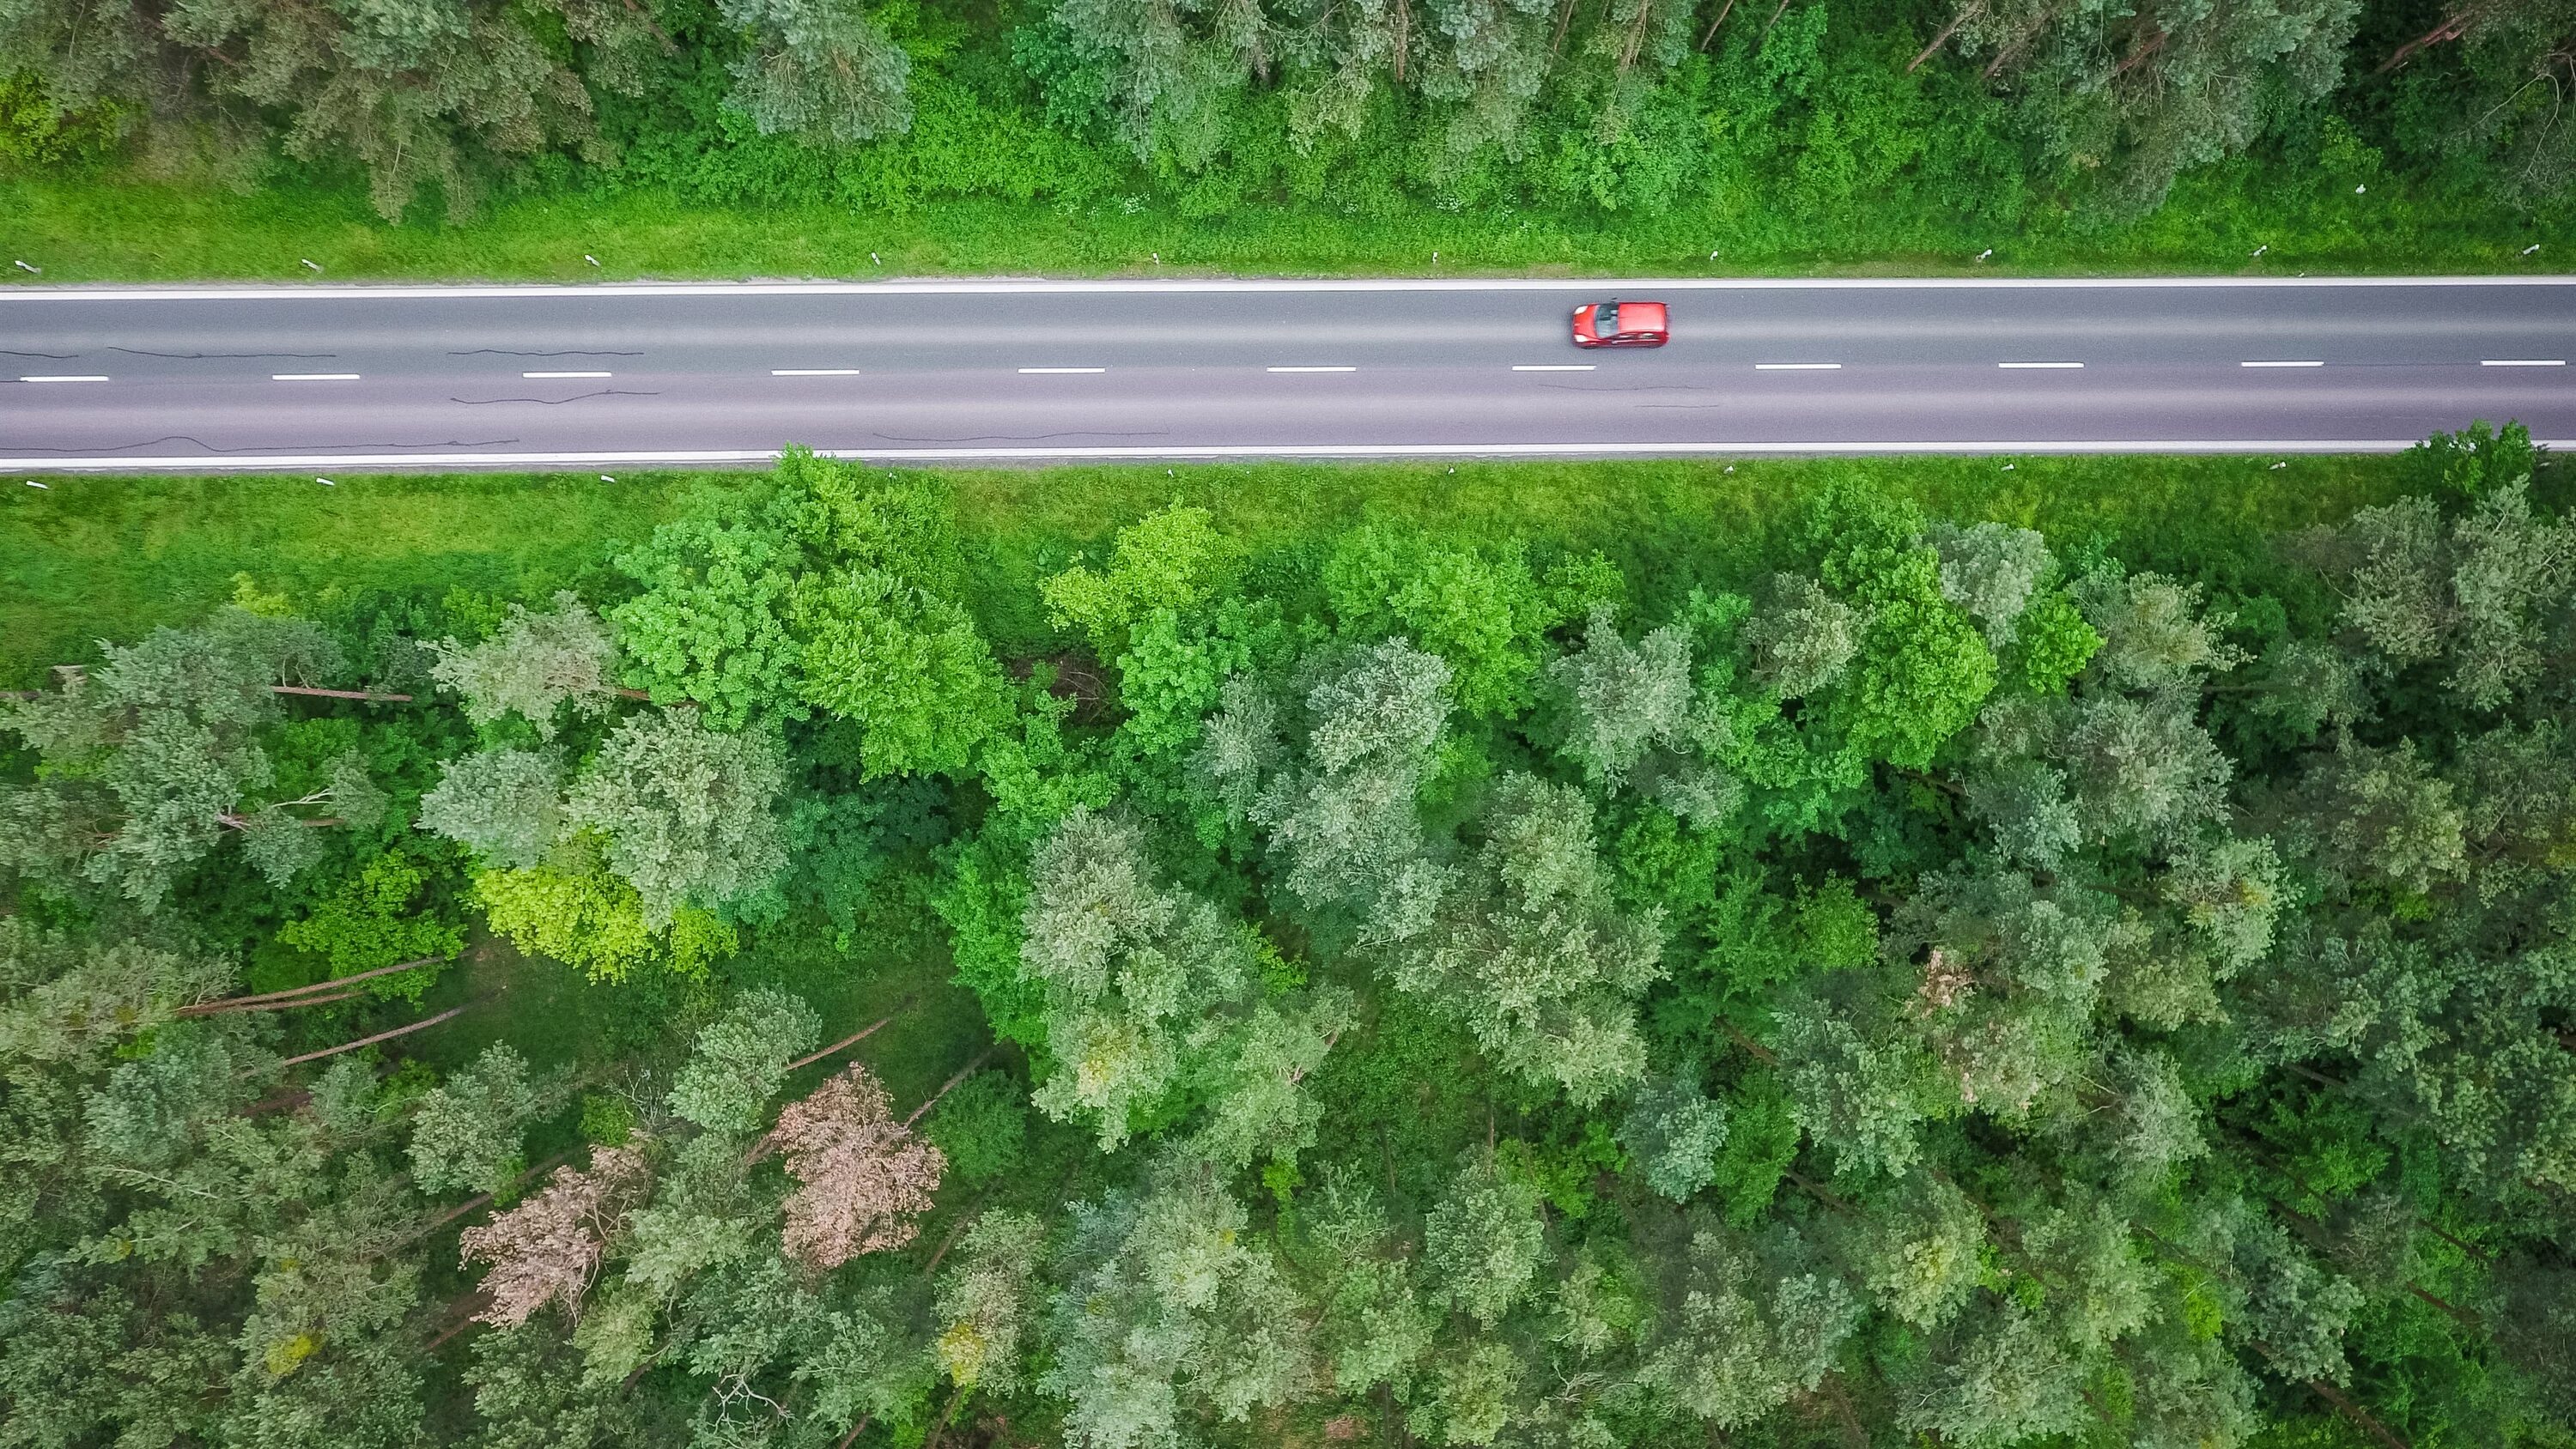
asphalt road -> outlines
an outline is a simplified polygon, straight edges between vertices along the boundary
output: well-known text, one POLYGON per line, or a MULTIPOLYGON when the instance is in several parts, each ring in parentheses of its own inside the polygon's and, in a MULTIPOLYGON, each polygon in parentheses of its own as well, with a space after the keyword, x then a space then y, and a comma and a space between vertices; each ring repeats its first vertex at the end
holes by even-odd
POLYGON ((2258 281, 1001 282, 530 287, 91 289, 0 288, 0 471, 596 467, 758 461, 786 442, 886 460, 1383 456, 1575 456, 1870 452, 2322 451, 2391 448, 2477 418, 2522 420, 2543 440, 2576 440, 2576 278, 2258 281), (1579 352, 1566 335, 1572 307, 1617 295, 1668 301, 1674 341, 1661 351, 1579 352))

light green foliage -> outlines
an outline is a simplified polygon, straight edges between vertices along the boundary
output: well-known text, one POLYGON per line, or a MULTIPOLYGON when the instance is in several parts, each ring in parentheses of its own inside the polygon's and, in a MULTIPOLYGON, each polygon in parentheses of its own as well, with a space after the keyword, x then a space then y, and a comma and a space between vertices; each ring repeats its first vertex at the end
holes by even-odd
POLYGON ((1322 1065, 1336 1040, 1356 1023, 1356 1001, 1348 991, 1326 985, 1283 1007, 1261 1002, 1200 1068, 1196 1092, 1209 1104, 1208 1118, 1189 1141, 1190 1150, 1230 1169, 1241 1170, 1259 1158, 1288 1163, 1314 1144, 1321 1105, 1299 1085, 1322 1065))
POLYGON ((496 1193, 518 1172, 522 1134, 539 1113, 544 1100, 542 1085, 533 1077, 524 1058, 506 1044, 494 1044, 443 1083, 422 1096, 415 1108, 409 1150, 413 1180, 423 1191, 435 1194, 461 1190, 496 1193))
POLYGON ((1620 1134, 1622 1146, 1638 1161, 1647 1184, 1656 1192, 1675 1201, 1685 1201, 1715 1180, 1717 1155, 1728 1135, 1725 1105, 1706 1096, 1700 1084, 1698 1063, 1686 1062, 1674 1072, 1650 1076, 1636 1090, 1620 1134))
POLYGON ((1197 614, 1225 588, 1240 552, 1240 546, 1217 531, 1207 509, 1174 503, 1118 531, 1108 567, 1095 570, 1079 557, 1064 570, 1042 581, 1040 591, 1055 627, 1078 629, 1089 641, 1095 656, 1108 661, 1124 650, 1136 626, 1162 615, 1177 620, 1197 614))
POLYGON ((496 869, 524 869, 544 862, 566 828, 562 806, 563 772, 557 760, 547 753, 503 748, 482 750, 445 762, 439 783, 422 796, 416 826, 467 846, 496 869))
POLYGON ((1219 603, 1205 621, 1184 624, 1178 616, 1164 611, 1147 616, 1130 631, 1128 647, 1116 657, 1121 701, 1131 713, 1120 734, 1143 755, 1168 757, 1179 754, 1200 740, 1203 718, 1222 703, 1224 681, 1278 651, 1284 631, 1273 611, 1247 606, 1241 599, 1230 598, 1219 603))
POLYGON ((2319 863, 2332 877, 2346 883, 2377 882, 2418 895, 2467 873, 2465 820, 2450 782, 2435 775, 2409 741, 2390 751, 2352 743, 2316 760, 2306 789, 2319 863))
POLYGON ((1550 663, 1546 683, 1559 694, 1565 719, 1565 739, 1561 749, 1591 779, 1615 784, 1654 747, 1677 748, 1686 742, 1692 725, 1693 697, 1688 638, 1681 628, 1670 626, 1653 631, 1633 647, 1617 632, 1613 613, 1604 605, 1592 613, 1583 648, 1550 663))
POLYGON ((2357 513, 2332 542, 2328 560, 2344 583, 2344 620, 2393 665, 2447 660, 2447 684, 2472 708, 2488 711, 2548 676, 2561 662, 2568 620, 2568 582, 2576 578, 2576 524, 2533 512, 2529 486, 2515 481, 2480 495, 2463 517, 2441 517, 2429 499, 2409 499, 2357 513))
POLYGON ((1516 544, 1493 550, 1431 541, 1417 531, 1371 525, 1347 535, 1324 565, 1324 584, 1330 607, 1347 635, 1361 639, 1399 633, 1448 663, 1451 695, 1460 709, 1472 716, 1516 715, 1526 707, 1541 669, 1545 632, 1563 620, 1516 544))
POLYGON ((1624 915, 1612 903, 1609 879, 1595 851, 1590 807, 1577 790, 1517 773, 1499 782, 1482 828, 1486 838, 1428 932, 1393 956, 1388 979, 1466 1029, 1500 1069, 1526 1082, 1561 1088, 1576 1105, 1590 1105, 1643 1074, 1645 1061, 1633 1003, 1663 973, 1660 915, 1624 915))
POLYGON ((1925 1174, 1908 1178, 1841 1233, 1840 1240, 1856 1276, 1883 1310, 1915 1329, 1930 1332, 1958 1313, 1980 1281, 1987 1235, 1985 1223, 1963 1193, 1945 1178, 1925 1174))
POLYGON ((1033 859, 1021 957, 1023 974, 1045 991, 1046 1045, 1054 1065, 1033 1099, 1051 1118, 1092 1120, 1104 1152, 1121 1145, 1185 1075, 1214 1068, 1206 1058, 1232 1037, 1226 1013, 1251 984, 1252 950, 1244 929, 1201 900, 1162 884, 1146 854, 1143 836, 1132 820, 1078 806, 1061 822, 1033 859))
POLYGON ((1891 959, 1911 962, 1917 950, 1925 953, 1914 1005, 1920 1032, 1964 1106, 2010 1120, 2027 1116, 2042 1098, 2064 1088, 2087 1068, 2086 1029, 2108 969, 2107 952, 2114 935, 2109 904, 2101 898, 2061 886, 2043 890, 2018 872, 1960 873, 1929 874, 1892 921, 1887 949, 1891 959))
POLYGON ((1226 711, 1212 722, 1193 764, 1221 800, 1240 801, 1252 819, 1269 830, 1267 846, 1277 880, 1306 917, 1373 943, 1408 940, 1428 927, 1447 886, 1446 872, 1429 857, 1416 805, 1450 709, 1444 693, 1453 675, 1444 661, 1396 638, 1371 646, 1311 687, 1304 700, 1307 735, 1300 768, 1272 769, 1287 753, 1275 732, 1273 707, 1253 686, 1228 687, 1226 711))
POLYGON ((566 818, 605 836, 604 863, 635 888, 649 926, 665 928, 683 906, 719 909, 767 889, 787 865, 782 799, 787 783, 784 750, 775 737, 754 730, 726 735, 710 729, 692 709, 643 712, 621 723, 574 785, 565 803, 566 818))
POLYGON ((1417 1282, 1417 1260, 1403 1255, 1403 1245, 1392 1234, 1382 1197, 1363 1174, 1342 1164, 1327 1169, 1319 1186, 1302 1200, 1289 1252, 1315 1285, 1309 1290, 1321 1309, 1316 1344, 1339 1392, 1356 1395, 1380 1384, 1402 1385, 1433 1347, 1439 1320, 1417 1282))
POLYGON ((2060 1342, 2038 1315, 2016 1306, 1982 1318, 1907 1405, 1902 1422, 1914 1432, 1933 1432, 1962 1445, 2002 1446, 2076 1432, 2088 1423, 2083 1366, 2060 1342))
MULTIPOLYGON (((435 909, 422 909, 421 898, 432 877, 422 863, 400 850, 374 856, 318 903, 310 915, 278 927, 278 940, 325 957, 330 977, 346 976, 405 961, 453 959, 463 948, 466 935, 460 922, 435 909)), ((392 979, 413 999, 428 985, 433 973, 402 973, 392 979)))
POLYGON ((430 671, 439 684, 464 696, 466 717, 479 725, 490 725, 513 713, 524 719, 542 739, 552 739, 562 712, 569 707, 575 716, 602 717, 612 708, 616 695, 616 645, 599 619, 571 591, 557 591, 550 611, 532 614, 523 605, 511 604, 509 617, 490 639, 467 647, 453 637, 429 646, 436 659, 430 671))
POLYGON ((1209 1173, 1181 1165, 1154 1177, 1140 1195, 1121 1191, 1072 1208, 1072 1236, 1056 1260, 1066 1282, 1046 1306, 1045 1323, 1056 1354, 1037 1387, 1064 1403, 1068 1437, 1100 1449, 1142 1449, 1179 1443, 1184 1412, 1232 1423, 1301 1398, 1312 1387, 1312 1351, 1293 1291, 1265 1240, 1246 1232, 1245 1210, 1209 1173))
POLYGON ((657 703, 698 702, 716 729, 738 729, 756 714, 800 714, 804 702, 797 686, 803 651, 789 635, 785 614, 794 589, 797 557, 789 542, 756 520, 728 519, 704 512, 657 527, 649 543, 618 557, 616 566, 645 591, 608 612, 629 662, 625 683, 649 691, 657 703))
POLYGON ((631 1405, 608 1387, 585 1383, 579 1353, 565 1336, 540 1330, 488 1333, 477 1335, 470 1349, 472 1361, 465 1373, 481 1428, 473 1449, 581 1449, 628 1439, 640 1432, 631 1405))
POLYGON ((2063 691, 2066 681, 2082 672, 2101 647, 2103 638, 2086 620, 2072 596, 2062 590, 2045 595, 2028 605, 2017 621, 2013 655, 2017 657, 2022 684, 2035 693, 2051 694, 2063 691))
POLYGON ((1857 653, 1863 616, 1846 602, 1828 593, 1811 578, 1784 574, 1771 579, 1766 605, 1745 624, 1741 635, 1751 653, 1754 676, 1785 699, 1797 699, 1821 690, 1835 682, 1857 653))
POLYGON ((1835 692, 1831 709, 1853 751, 1908 768, 1923 768, 1944 742, 1967 726, 1996 681, 1995 658, 1970 617, 1943 594, 1941 555, 1919 541, 1924 521, 1912 506, 1853 487, 1837 487, 1817 496, 1800 523, 1805 548, 1818 559, 1821 581, 1858 611, 1860 635, 1848 677, 1835 692))
POLYGON ((232 986, 234 966, 217 956, 161 950, 140 941, 75 941, 18 916, 0 917, 0 994, 0 1061, 49 1064, 77 1062, 166 1023, 178 1009, 221 997, 232 986))
POLYGON ((1926 528, 1924 538, 1940 556, 1940 584, 1944 597, 1976 619, 1990 644, 1999 651, 2015 642, 2019 618, 2055 562, 2044 537, 2036 531, 1988 522, 1965 528, 1938 522, 1926 528))
POLYGON ((932 1347, 941 1369, 960 1390, 1008 1395, 1021 1383, 1023 1357, 1039 1306, 1038 1276, 1044 1261, 1048 1229, 1043 1221, 1027 1213, 997 1210, 979 1217, 960 1242, 955 1263, 939 1280, 937 1315, 941 1326, 932 1347))
POLYGON ((2233 669, 2244 656, 2219 637, 2229 618, 2203 613, 2200 587, 2152 573, 2124 574, 2115 569, 2096 569, 2079 578, 2069 591, 2089 623, 2105 640, 2090 662, 2088 677, 2118 689, 2152 691, 2197 685, 2208 674, 2233 669))
POLYGON ((692 1054, 674 1080, 669 1099, 672 1112, 716 1134, 740 1137, 756 1131, 765 1117, 768 1105, 784 1083, 787 1062, 811 1050, 820 1041, 821 1021, 801 999, 775 990, 760 989, 746 992, 723 1015, 699 1033, 692 1054))
POLYGON ((257 800, 276 783, 277 766, 263 740, 284 717, 267 686, 312 683, 344 667, 338 646, 312 624, 226 608, 189 630, 162 628, 133 646, 108 645, 103 663, 30 700, 0 703, 0 726, 16 731, 54 767, 35 784, 0 788, 0 863, 32 877, 82 880, 112 888, 149 910, 230 830, 243 832, 252 863, 273 880, 290 879, 318 853, 297 810, 343 801, 342 817, 363 825, 384 801, 356 759, 335 763, 323 788, 296 799, 257 800))
POLYGON ((1764 1416, 1795 1393, 1812 1390, 1832 1364, 1840 1342, 1858 1327, 1862 1307, 1840 1280, 1804 1265, 1803 1245, 1787 1234, 1755 1248, 1704 1218, 1694 1218, 1688 1246, 1675 1265, 1664 1313, 1639 1378, 1684 1411, 1720 1430, 1736 1428, 1764 1416))
POLYGON ((862 732, 862 761, 867 777, 909 773, 957 773, 967 768, 979 743, 1002 726, 1005 706, 1001 674, 967 610, 950 599, 926 592, 885 571, 867 568, 799 581, 790 616, 805 645, 802 662, 804 699, 828 713, 854 722, 862 732))
POLYGON ((583 837, 582 859, 573 863, 481 872, 473 878, 472 897, 483 908, 489 928, 524 952, 561 961, 606 982, 625 979, 639 966, 661 958, 683 975, 702 977, 711 961, 734 953, 740 945, 734 927, 708 912, 685 906, 675 910, 666 928, 658 930, 648 923, 640 897, 632 885, 603 868, 590 837, 583 837))
POLYGON ((1455 1308, 1489 1329, 1534 1291, 1540 1274, 1553 1255, 1540 1214, 1540 1196, 1535 1184, 1499 1171, 1486 1155, 1471 1152, 1427 1217, 1425 1228, 1425 1262, 1437 1291, 1455 1308))
POLYGON ((1778 1006, 1775 1043, 1792 1116, 1801 1130, 1845 1165, 1898 1177, 1909 1172, 1921 1156, 1919 1126, 1937 1092, 1934 1061, 1918 1044, 1892 1034, 1865 1033, 1847 1009, 1810 995, 1790 996, 1778 1006))

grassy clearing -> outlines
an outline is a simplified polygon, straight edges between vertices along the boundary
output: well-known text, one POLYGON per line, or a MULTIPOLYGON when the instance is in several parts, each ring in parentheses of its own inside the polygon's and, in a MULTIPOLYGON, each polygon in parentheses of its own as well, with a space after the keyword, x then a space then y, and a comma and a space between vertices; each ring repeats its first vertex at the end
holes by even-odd
MULTIPOLYGON (((955 471, 951 476, 966 526, 983 544, 991 568, 980 606, 1004 642, 1038 634, 1035 580, 1122 523, 1175 499, 1198 503, 1257 544, 1288 550, 1364 516, 1606 552, 1650 596, 1676 594, 1706 572, 1747 568, 1798 498, 1837 477, 1915 497, 1937 516, 2014 520, 2074 544, 2093 536, 2134 563, 2232 556, 2257 569, 2266 534, 2330 519, 2401 492, 2408 467, 2400 458, 2354 456, 2288 459, 2171 457, 1698 461, 1154 467, 955 471)), ((745 474, 621 473, 615 483, 564 475, 340 476, 332 489, 305 478, 68 478, 0 494, 0 677, 13 685, 38 677, 46 665, 95 657, 95 639, 130 639, 158 624, 189 620, 234 593, 237 574, 303 601, 334 587, 442 591, 450 585, 524 598, 583 581, 700 487, 743 487, 745 474)))
MULTIPOLYGON (((2060 212, 2040 212, 2008 236, 1940 215, 1871 210, 1821 226, 1765 213, 1560 216, 1474 209, 1363 217, 1320 207, 1252 205, 1218 217, 1184 217, 1166 203, 1139 197, 1064 208, 963 199, 904 213, 821 204, 764 208, 691 204, 666 193, 570 194, 503 199, 467 227, 424 218, 388 227, 355 189, 285 183, 248 194, 113 174, 0 178, 0 257, 45 267, 44 282, 315 279, 300 263, 310 257, 333 279, 565 280, 982 274, 1184 275, 1189 273, 1686 275, 1927 274, 2551 272, 2576 250, 2576 229, 2565 216, 2537 219, 2453 190, 2373 174, 2367 193, 2325 174, 2286 183, 2241 162, 2186 179, 2165 209, 2131 226, 2093 227, 2060 212)), ((11 268, 10 283, 38 281, 11 268)))

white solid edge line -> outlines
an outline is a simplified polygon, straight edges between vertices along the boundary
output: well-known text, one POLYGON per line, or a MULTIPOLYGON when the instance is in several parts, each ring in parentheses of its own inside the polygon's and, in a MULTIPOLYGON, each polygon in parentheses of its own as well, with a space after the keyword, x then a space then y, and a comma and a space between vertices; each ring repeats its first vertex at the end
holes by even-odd
POLYGON ((2502 360, 2482 360, 2479 364, 2483 367, 2558 367, 2567 365, 2563 359, 2553 360, 2531 359, 2504 359, 2502 360))
POLYGON ((769 374, 776 377, 828 377, 860 375, 860 370, 855 368, 817 368, 813 369, 772 369, 769 374))
POLYGON ((244 287, 104 287, 0 285, 0 302, 431 298, 505 298, 539 296, 698 296, 874 294, 1300 292, 1503 292, 1608 293, 1666 291, 1788 290, 2109 289, 2526 286, 2576 286, 2576 273, 2538 276, 2206 277, 1660 278, 1606 277, 1587 279, 1487 278, 1376 278, 1136 280, 1012 278, 870 282, 713 282, 481 285, 406 284, 244 287))
POLYGON ((1839 370, 1843 364, 1831 362, 1823 363, 1757 363, 1754 370, 1839 370))
POLYGON ((1518 364, 1511 367, 1514 372, 1531 372, 1588 371, 1596 369, 1597 364, 1518 364))
POLYGON ((307 374, 272 374, 270 380, 284 382, 351 381, 361 380, 361 375, 356 373, 311 373, 307 374))
POLYGON ((1016 370, 1022 374, 1096 374, 1106 372, 1106 367, 1021 367, 1016 370))
POLYGON ((2239 363, 2241 368, 2319 368, 2325 364, 2320 360, 2248 360, 2239 363))
POLYGON ((587 379, 610 378, 613 374, 608 371, 568 370, 564 371, 524 371, 520 374, 523 379, 538 380, 571 379, 587 379))
POLYGON ((106 382, 111 380, 105 375, 22 375, 17 380, 22 383, 67 383, 106 382))
POLYGON ((1271 366, 1264 368, 1267 373, 1345 373, 1358 371, 1355 365, 1291 365, 1289 366, 1271 366))
POLYGON ((2079 361, 2004 361, 1996 364, 1998 368, 2009 370, 2060 370, 2081 369, 2086 365, 2079 361))
MULTIPOLYGON (((1470 444, 1320 444, 816 449, 817 457, 928 462, 977 460, 1094 461, 1260 458, 1404 458, 1731 455, 1853 455, 1909 453, 2006 456, 2400 452, 2419 445, 2420 439, 2028 441, 1905 441, 1850 443, 1805 441, 1470 444)), ((72 472, 193 471, 458 467, 520 468, 585 467, 607 464, 766 464, 781 456, 776 449, 750 450, 482 453, 286 454, 227 457, 0 457, 0 470, 72 472)), ((2540 445, 2556 449, 2576 448, 2576 440, 2542 439, 2540 445)))

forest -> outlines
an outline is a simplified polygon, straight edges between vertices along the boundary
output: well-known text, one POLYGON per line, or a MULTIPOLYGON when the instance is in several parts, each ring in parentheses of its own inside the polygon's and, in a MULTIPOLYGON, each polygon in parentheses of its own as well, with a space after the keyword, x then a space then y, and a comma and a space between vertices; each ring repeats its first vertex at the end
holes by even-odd
MULTIPOLYGON (((1779 0, 649 0, 0 0, 0 177, 114 179, 104 193, 15 192, 29 235, 60 251, 131 224, 115 186, 180 177, 205 187, 354 187, 381 217, 464 224, 509 197, 652 198, 660 222, 790 204, 891 219, 980 204, 1107 225, 1148 210, 1187 224, 1275 213, 1296 218, 1253 259, 1332 257, 1333 242, 1400 220, 1491 219, 1500 251, 1516 225, 1651 237, 1657 266, 1798 254, 1917 255, 2140 224, 2194 176, 2215 178, 2141 254, 2184 254, 2209 232, 2297 214, 2318 247, 2362 248, 2392 267, 2487 230, 2503 258, 2567 220, 2576 144, 2567 116, 2576 14, 2557 0, 1779 0)), ((562 254, 617 254, 596 234, 562 254)), ((722 271, 748 238, 699 265, 722 271)))
MULTIPOLYGON (((1097 521, 1087 547, 1008 558, 946 479, 811 457, 690 493, 551 587, 236 581, 221 606, 29 664, 0 728, 0 1446, 773 1446, 2169 1446, 2174 1449, 2576 1445, 2576 528, 2558 467, 2520 429, 2479 426, 2409 453, 2385 497, 2267 537, 2029 527, 1835 472, 1753 527, 1685 520, 1621 559, 1538 530, 1372 514, 1282 534, 1177 498, 1097 521)), ((26 559, 51 537, 9 512, 26 559)))

